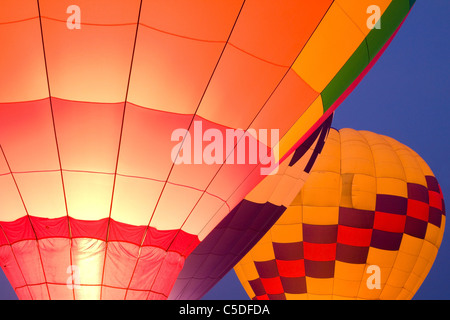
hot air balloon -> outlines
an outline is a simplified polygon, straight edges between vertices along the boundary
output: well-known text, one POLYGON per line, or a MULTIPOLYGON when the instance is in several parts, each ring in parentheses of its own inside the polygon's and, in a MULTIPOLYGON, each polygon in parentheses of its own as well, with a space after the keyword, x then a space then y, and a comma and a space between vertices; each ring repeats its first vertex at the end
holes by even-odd
POLYGON ((438 182, 431 170, 422 158, 408 147, 391 138, 366 131, 358 131, 351 129, 336 130, 332 129, 322 151, 315 164, 305 185, 286 211, 270 230, 235 267, 236 273, 251 299, 411 299, 419 288, 432 266, 441 243, 445 227, 445 210, 442 192, 438 182))
POLYGON ((291 155, 332 113, 383 51, 383 47, 408 12, 412 3, 404 0, 350 1, 286 1, 232 0, 228 1, 98 0, 57 1, 6 0, 0 2, 0 40, 3 48, 0 54, 0 168, 0 260, 2 268, 20 299, 166 299, 186 257, 233 208, 266 176, 260 170, 271 169, 291 155), (374 20, 366 8, 376 4, 384 24, 382 29, 364 27, 367 19, 374 20), (264 161, 249 162, 251 146, 267 151, 264 161), (239 150, 243 150, 246 162, 229 164, 239 150), (275 130, 280 140, 269 139, 267 133, 275 130), (235 134, 229 144, 225 138, 229 129, 235 134))
MULTIPOLYGON (((268 226, 282 211, 274 212, 264 211, 264 222, 252 223, 250 231, 232 221, 245 221, 250 214, 247 208, 248 203, 253 203, 251 196, 237 206, 202 242, 187 259, 170 296, 170 299, 199 299, 221 279, 251 248, 266 232, 268 226), (241 240, 239 246, 235 246, 235 238, 246 239, 251 232, 255 236, 245 245, 241 240)), ((379 28, 371 29, 359 47, 339 70, 321 94, 323 106, 331 105, 331 111, 335 109, 356 86, 390 44, 415 1, 393 1, 381 2, 365 1, 334 1, 328 13, 331 14, 332 9, 339 8, 356 19, 351 19, 364 32, 369 31, 366 26, 368 22, 377 22, 366 18, 372 15, 365 14, 378 6, 381 15, 379 28)), ((321 54, 325 54, 329 49, 320 48, 314 33, 307 45, 317 44, 313 59, 307 63, 317 62, 321 54)), ((316 33, 327 24, 332 22, 327 14, 317 28, 316 33)), ((330 30, 329 44, 334 41, 341 42, 337 47, 344 43, 343 39, 337 40, 336 35, 330 30)), ((257 205, 268 201, 260 199, 261 203, 255 203, 257 205)), ((293 138, 297 131, 292 131, 293 138)), ((257 190, 263 190, 262 185, 257 190)), ((272 186, 266 190, 272 190, 272 186)), ((306 143, 303 139, 301 143, 306 143)), ((261 220, 256 218, 252 220, 261 220)))

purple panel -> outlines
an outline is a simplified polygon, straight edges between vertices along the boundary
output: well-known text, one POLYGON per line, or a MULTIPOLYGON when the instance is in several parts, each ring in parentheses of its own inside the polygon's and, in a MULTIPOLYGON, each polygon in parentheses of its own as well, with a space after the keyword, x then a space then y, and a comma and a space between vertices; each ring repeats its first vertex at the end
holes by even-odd
POLYGON ((424 202, 428 204, 429 202, 429 198, 428 189, 424 186, 417 184, 412 183, 408 183, 407 188, 408 186, 408 198, 411 199, 420 201, 424 202))
POLYGON ((375 229, 372 232, 371 247, 374 247, 379 249, 390 250, 395 250, 393 251, 399 250, 403 234, 404 233, 398 233, 383 231, 375 229))
POLYGON ((440 192, 439 184, 437 180, 434 176, 426 176, 427 185, 429 190, 433 191, 440 192))
POLYGON ((413 217, 407 216, 406 218, 405 229, 405 233, 412 236, 417 238, 424 239, 426 234, 428 224, 427 222, 413 217))
POLYGON ((334 277, 335 263, 335 261, 316 261, 304 259, 305 267, 305 272, 306 276, 316 278, 330 278, 334 277))
POLYGON ((273 246, 275 257, 277 260, 281 260, 292 261, 303 259, 304 256, 303 251, 303 242, 291 243, 279 243, 273 242, 273 246))
POLYGON ((339 243, 337 243, 336 252, 336 260, 343 262, 357 264, 362 264, 366 263, 369 247, 361 247, 355 246, 339 243))
POLYGON ((306 293, 306 278, 304 277, 280 277, 285 293, 296 294, 306 293))
POLYGON ((441 225, 442 219, 442 211, 436 208, 432 207, 430 207, 429 210, 429 217, 428 222, 438 227, 442 226, 441 225))
POLYGON ((351 227, 369 229, 373 228, 375 212, 374 211, 362 210, 357 209, 340 207, 339 210, 339 225, 351 227))
POLYGON ((311 243, 323 244, 336 243, 337 241, 338 225, 319 225, 303 224, 303 241, 311 243))
POLYGON ((381 194, 377 194, 376 203, 376 211, 380 212, 396 214, 402 215, 406 215, 407 211, 407 198, 397 196, 381 194))
POLYGON ((262 262, 255 261, 254 263, 258 273, 261 278, 272 278, 279 277, 278 268, 276 261, 277 260, 272 260, 268 261, 264 261, 262 262))

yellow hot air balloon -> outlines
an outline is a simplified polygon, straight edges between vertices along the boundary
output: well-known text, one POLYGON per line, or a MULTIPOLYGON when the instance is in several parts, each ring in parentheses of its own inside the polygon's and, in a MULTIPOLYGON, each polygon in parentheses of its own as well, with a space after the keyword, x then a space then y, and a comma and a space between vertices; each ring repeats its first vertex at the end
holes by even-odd
POLYGON ((234 268, 250 299, 411 299, 424 280, 433 264, 442 240, 446 218, 443 197, 439 184, 425 161, 411 149, 391 138, 366 131, 356 131, 352 129, 343 129, 339 131, 332 129, 321 154, 318 158, 302 190, 273 227, 234 268))

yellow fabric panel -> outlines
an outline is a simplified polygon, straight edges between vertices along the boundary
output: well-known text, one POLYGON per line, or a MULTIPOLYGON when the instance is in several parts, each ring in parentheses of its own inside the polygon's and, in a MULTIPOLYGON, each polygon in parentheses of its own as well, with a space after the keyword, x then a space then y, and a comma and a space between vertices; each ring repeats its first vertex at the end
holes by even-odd
POLYGON ((422 278, 424 277, 424 274, 426 274, 427 266, 428 268, 429 261, 423 257, 419 256, 416 261, 416 262, 412 271, 412 274, 414 274, 422 278))
POLYGON ((365 131, 361 132, 368 142, 370 146, 373 156, 375 167, 377 177, 387 177, 400 179, 406 181, 406 177, 405 173, 403 169, 402 163, 394 150, 390 144, 385 140, 383 136, 373 133, 365 131))
POLYGON ((337 295, 333 294, 332 299, 335 300, 355 300, 355 297, 349 297, 337 295))
POLYGON ((367 210, 374 211, 376 206, 376 197, 377 179, 372 176, 361 174, 356 174, 353 176, 352 193, 352 207, 356 209, 367 210))
POLYGON ((384 13, 391 2, 391 0, 336 0, 337 4, 342 8, 351 19, 358 27, 363 34, 367 36, 367 34, 372 30, 367 27, 367 21, 373 13, 367 13, 368 6, 375 5, 380 8, 380 16, 384 13))
POLYGON ((403 287, 406 282, 409 278, 410 272, 402 270, 396 267, 393 267, 391 271, 388 279, 386 283, 395 287, 403 287))
POLYGON ((377 181, 377 192, 378 194, 382 194, 398 196, 406 198, 408 198, 408 193, 407 184, 405 180, 403 180, 392 178, 378 178, 377 181))
POLYGON ((420 282, 421 284, 421 277, 413 273, 411 273, 408 278, 408 279, 405 284, 404 287, 410 294, 411 296, 413 291, 414 293, 415 291, 415 289, 420 282))
POLYGON ((308 299, 311 300, 331 300, 333 296, 330 294, 326 295, 324 294, 308 294, 308 299))
POLYGON ((413 297, 411 297, 411 292, 408 290, 404 288, 401 289, 403 290, 401 290, 396 298, 398 300, 409 300, 413 297))
POLYGON ((295 294, 285 293, 286 299, 289 300, 307 300, 308 298, 308 294, 295 294))
POLYGON ((309 177, 308 182, 302 189, 304 196, 303 201, 303 205, 308 206, 326 207, 335 206, 339 206, 340 198, 341 178, 339 174, 331 172, 311 172, 309 177))
POLYGON ((334 282, 333 295, 341 296, 342 297, 355 298, 357 297, 360 285, 360 279, 356 281, 343 280, 336 277, 335 276, 334 282))
POLYGON ((323 114, 323 105, 321 96, 318 97, 280 140, 279 147, 279 152, 280 158, 284 156, 298 141, 301 136, 302 138, 312 125, 318 121, 323 114))
POLYGON ((401 287, 395 287, 390 285, 386 285, 383 289, 379 297, 379 299, 386 300, 392 300, 399 295, 402 289, 401 287))
POLYGON ((335 278, 338 279, 351 281, 355 281, 360 282, 366 269, 366 265, 364 264, 358 264, 348 263, 336 260, 335 265, 335 278))
POLYGON ((422 247, 424 240, 419 238, 414 237, 407 234, 403 234, 402 241, 400 245, 399 251, 403 252, 407 254, 413 255, 417 257, 420 255, 420 251, 422 247))
POLYGON ((267 261, 275 259, 270 233, 267 233, 260 241, 257 247, 256 245, 250 252, 250 255, 254 262, 255 261, 267 261))
POLYGON ((307 224, 326 225, 337 225, 339 217, 339 207, 336 206, 332 207, 321 207, 303 206, 303 223, 307 224))
POLYGON ((244 279, 253 280, 259 278, 259 275, 256 268, 254 263, 251 261, 250 257, 247 257, 246 262, 241 264, 239 264, 239 269, 240 275, 242 275, 244 279))
POLYGON ((302 215, 303 217, 302 211, 302 207, 300 206, 291 206, 287 208, 283 214, 278 220, 276 224, 278 225, 282 225, 287 224, 285 225, 294 224, 298 224, 302 223, 302 215))
POLYGON ((323 90, 347 61, 365 38, 365 36, 351 20, 345 12, 341 9, 337 3, 333 3, 325 16, 291 68, 317 92, 322 92, 323 90))
POLYGON ((440 242, 441 236, 441 233, 442 235, 441 229, 436 226, 432 224, 428 223, 428 224, 425 236, 425 240, 430 243, 437 247, 440 242))
POLYGON ((285 243, 290 243, 303 241, 302 225, 300 224, 295 224, 291 225, 274 225, 272 228, 270 232, 272 236, 272 238, 274 242, 285 243))
POLYGON ((381 268, 385 267, 390 268, 392 267, 395 261, 395 259, 397 255, 397 251, 392 251, 380 249, 372 247, 370 247, 369 250, 367 260, 367 264, 372 265, 377 265, 381 268))
MULTIPOLYGON (((370 289, 368 288, 366 283, 367 279, 367 276, 366 275, 361 283, 358 293, 358 298, 363 299, 367 299, 374 300, 379 299, 380 296, 382 292, 382 289, 370 289)), ((384 287, 382 283, 381 288, 383 288, 384 287)))
POLYGON ((428 263, 432 263, 434 260, 437 254, 438 250, 436 246, 427 241, 424 241, 420 254, 420 257, 424 258, 428 263))
POLYGON ((331 295, 333 292, 333 285, 334 279, 332 278, 314 278, 306 276, 306 286, 308 289, 308 293, 313 295, 317 294, 318 295, 331 295))
POLYGON ((364 174, 372 176, 375 176, 374 162, 371 148, 367 144, 367 142, 362 134, 352 129, 340 129, 341 143, 341 172, 344 173, 364 174))
POLYGON ((402 163, 406 178, 407 182, 412 183, 421 184, 419 185, 427 186, 426 180, 422 170, 421 166, 417 160, 417 156, 413 153, 411 149, 397 141, 389 137, 384 136, 385 140, 390 144, 397 154, 402 163))

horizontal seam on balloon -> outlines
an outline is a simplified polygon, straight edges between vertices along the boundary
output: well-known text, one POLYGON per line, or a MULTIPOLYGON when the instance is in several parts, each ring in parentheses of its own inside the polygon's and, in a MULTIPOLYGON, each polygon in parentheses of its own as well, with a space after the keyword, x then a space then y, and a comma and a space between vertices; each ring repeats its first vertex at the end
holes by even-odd
MULTIPOLYGON (((147 25, 143 23, 140 23, 141 26, 146 27, 152 30, 169 35, 189 40, 201 42, 212 43, 216 43, 223 44, 227 42, 223 40, 213 40, 196 38, 182 35, 166 31, 147 25)), ((288 66, 276 63, 257 56, 231 43, 228 43, 233 47, 248 55, 264 62, 278 67, 288 68, 291 66, 288 66)), ((137 23, 130 23, 108 24, 103 24, 83 22, 79 24, 81 25, 107 27, 133 26, 137 23)), ((34 18, 29 18, 15 21, 5 22, 0 23, 0 25, 9 24, 27 21, 38 18, 39 17, 32 17, 34 18)), ((64 20, 42 16, 42 18, 54 21, 66 23, 66 20, 64 20)))
MULTIPOLYGON (((167 183, 173 185, 182 187, 194 190, 201 192, 205 192, 205 193, 218 199, 227 205, 228 209, 231 210, 229 204, 225 200, 218 196, 204 190, 190 186, 185 185, 173 182, 167 181, 167 183)), ((54 170, 39 170, 29 171, 13 172, 9 172, 4 174, 0 174, 0 176, 3 176, 11 174, 17 174, 40 173, 47 173, 60 172, 59 168, 54 170)), ((94 171, 80 170, 62 169, 63 172, 78 173, 97 174, 110 175, 114 175, 114 173, 102 172, 94 171)), ((136 178, 140 179, 149 180, 157 182, 163 182, 165 181, 154 178, 136 176, 123 174, 118 173, 117 176, 132 178, 136 178)))

